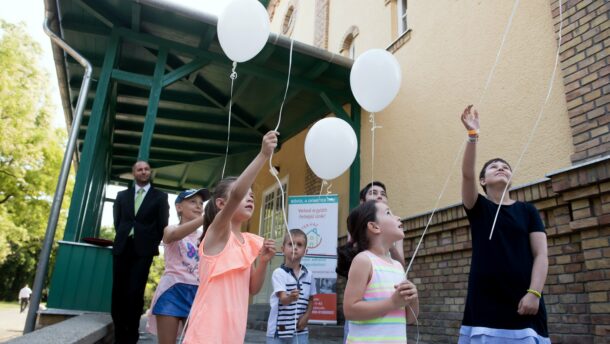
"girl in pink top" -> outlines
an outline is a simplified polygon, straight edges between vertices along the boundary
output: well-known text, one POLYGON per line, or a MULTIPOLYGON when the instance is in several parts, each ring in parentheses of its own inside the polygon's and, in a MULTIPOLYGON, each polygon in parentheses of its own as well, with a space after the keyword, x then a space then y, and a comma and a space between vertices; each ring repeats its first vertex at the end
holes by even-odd
POLYGON ((199 247, 199 253, 201 261, 199 273, 200 283, 191 312, 184 343, 189 344, 222 344, 243 343, 245 335, 249 296, 257 294, 263 285, 267 265, 275 253, 275 244, 273 240, 265 240, 261 237, 250 233, 240 233, 241 225, 250 219, 254 210, 254 197, 250 188, 258 173, 277 145, 277 133, 271 130, 263 138, 261 151, 238 178, 226 178, 220 181, 205 209, 204 222, 204 236, 199 247), (259 262, 255 267, 254 262, 260 254, 259 262))
POLYGON ((180 224, 167 226, 164 230, 163 240, 165 269, 154 294, 147 326, 148 331, 158 335, 159 344, 175 344, 179 329, 189 314, 199 283, 198 273, 199 257, 197 251, 198 239, 202 232, 200 228, 203 223, 203 202, 209 199, 210 195, 207 189, 192 189, 181 192, 176 199, 175 206, 180 220, 180 224))

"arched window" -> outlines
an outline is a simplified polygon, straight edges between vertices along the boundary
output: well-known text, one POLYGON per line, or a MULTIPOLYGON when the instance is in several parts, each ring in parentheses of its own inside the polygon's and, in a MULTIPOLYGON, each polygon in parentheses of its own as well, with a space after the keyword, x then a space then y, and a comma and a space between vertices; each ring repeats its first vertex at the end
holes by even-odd
POLYGON ((295 0, 294 0, 292 1, 291 1, 285 14, 281 29, 283 35, 289 36, 292 34, 294 27, 296 19, 297 5, 295 0))
POLYGON ((407 0, 397 0, 398 28, 398 34, 399 36, 406 32, 408 30, 407 21, 407 0))
POLYGON ((347 57, 354 59, 356 54, 355 47, 355 39, 359 33, 359 29, 355 26, 351 26, 347 31, 343 37, 341 46, 339 50, 340 54, 347 57))
POLYGON ((280 3, 280 0, 270 0, 269 5, 268 3, 267 9, 269 16, 269 20, 272 21, 275 14, 276 10, 280 3))

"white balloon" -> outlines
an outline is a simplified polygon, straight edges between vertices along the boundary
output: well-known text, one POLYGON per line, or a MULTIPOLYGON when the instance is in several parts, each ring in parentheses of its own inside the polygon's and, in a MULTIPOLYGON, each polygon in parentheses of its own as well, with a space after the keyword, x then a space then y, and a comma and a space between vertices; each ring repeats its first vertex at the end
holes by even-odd
POLYGON ((339 118, 329 117, 316 122, 311 128, 306 136, 304 149, 307 162, 314 173, 323 180, 331 180, 343 174, 351 165, 357 153, 358 143, 356 135, 352 127, 345 121, 339 118))
POLYGON ((402 71, 399 64, 394 55, 382 49, 373 49, 365 52, 357 58, 352 67, 350 75, 350 83, 351 89, 355 98, 362 108, 370 112, 379 112, 390 104, 396 96, 400 88, 402 71))
POLYGON ((218 19, 217 31, 220 44, 226 55, 234 62, 244 62, 256 56, 262 49, 268 40, 270 29, 269 17, 267 12, 261 3, 255 0, 234 0, 225 7, 218 19))

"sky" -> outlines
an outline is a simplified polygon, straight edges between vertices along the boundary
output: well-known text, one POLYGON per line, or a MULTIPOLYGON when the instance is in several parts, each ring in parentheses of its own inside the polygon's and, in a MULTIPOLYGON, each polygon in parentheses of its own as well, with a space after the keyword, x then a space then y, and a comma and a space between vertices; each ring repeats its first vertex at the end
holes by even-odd
MULTIPOLYGON (((43 0, 22 0, 16 1, 4 0, 0 0, 0 18, 8 22, 13 23, 24 22, 26 26, 27 31, 35 41, 39 42, 43 50, 43 55, 41 63, 42 67, 48 71, 51 82, 51 86, 52 98, 56 109, 52 123, 55 128, 65 128, 66 126, 57 81, 50 40, 44 32, 42 28, 45 10, 43 0)), ((218 16, 226 5, 231 0, 166 0, 166 1, 193 7, 198 10, 218 16)), ((102 226, 112 226, 112 203, 106 202, 104 206, 102 221, 102 226)), ((169 194, 170 210, 170 216, 169 223, 178 223, 178 219, 173 205, 175 200, 176 195, 169 194)), ((113 199, 116 197, 116 193, 125 188, 112 185, 108 185, 106 197, 113 199)))

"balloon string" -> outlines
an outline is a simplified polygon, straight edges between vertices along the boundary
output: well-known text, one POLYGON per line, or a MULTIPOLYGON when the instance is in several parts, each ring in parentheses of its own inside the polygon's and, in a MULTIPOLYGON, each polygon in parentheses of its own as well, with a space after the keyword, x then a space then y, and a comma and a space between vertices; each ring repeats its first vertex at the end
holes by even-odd
MULTIPOLYGON (((189 310, 189 314, 187 317, 180 335, 177 342, 178 344, 182 344, 182 343, 184 339, 184 335, 186 331, 189 321, 191 314, 189 310)), ((151 316, 155 316, 153 315, 151 314, 151 316)))
POLYGON ((519 4, 521 0, 515 0, 510 16, 504 31, 500 46, 496 54, 496 57, 493 65, 489 73, 481 95, 477 104, 480 107, 485 97, 493 75, 498 64, 500 56, 507 38, 514 17, 519 4))
POLYGON ((225 170, 227 162, 228 156, 230 138, 231 118, 233 90, 234 86, 234 82, 237 77, 236 67, 238 62, 233 62, 232 67, 232 71, 229 76, 231 80, 230 95, 229 105, 228 120, 227 139, 225 155, 221 176, 221 179, 224 179, 225 170))
POLYGON ((419 327, 418 318, 413 309, 410 305, 407 305, 414 317, 416 322, 417 335, 416 344, 420 343, 419 342, 420 336, 419 327))
MULTIPOLYGON (((427 223, 421 236, 414 252, 412 256, 405 272, 405 277, 406 279, 411 267, 426 233, 437 210, 441 199, 448 185, 449 181, 451 177, 451 173, 449 173, 438 196, 432 212, 428 219, 427 223)), ((456 165, 460 155, 465 146, 466 141, 464 141, 457 154, 456 153, 450 172, 454 169, 456 165)))
MULTIPOLYGON (((281 200, 282 216, 284 223, 284 228, 290 239, 291 244, 293 248, 292 256, 294 260, 295 248, 292 236, 288 228, 285 206, 285 200, 284 189, 281 181, 278 176, 279 171, 272 165, 273 153, 272 151, 269 161, 269 170, 271 174, 275 179, 279 187, 281 196, 281 200)), ((286 100, 289 87, 290 83, 290 79, 292 63, 293 51, 293 46, 294 40, 291 39, 290 47, 289 60, 288 72, 287 81, 283 98, 280 108, 279 113, 278 120, 276 125, 274 129, 277 132, 281 122, 284 105, 286 100)), ((275 235, 275 228, 273 231, 275 235)))
POLYGON ((326 185, 326 195, 330 195, 332 191, 331 190, 332 184, 325 180, 322 180, 321 186, 320 189, 319 196, 321 196, 324 188, 326 185))
POLYGON ((505 196, 512 180, 512 179, 520 165, 525 154, 528 149, 544 113, 544 110, 550 98, 555 78, 558 65, 562 43, 563 13, 562 4, 562 0, 558 0, 559 4, 559 9, 560 23, 558 33, 558 43, 553 71, 550 79, 547 93, 538 115, 535 123, 531 131, 518 160, 505 186, 497 209, 495 214, 494 219, 490 233, 489 240, 491 240, 493 235, 500 209, 502 205, 505 196))
POLYGON ((375 112, 371 112, 369 116, 369 121, 371 124, 371 130, 372 134, 371 141, 371 185, 373 185, 374 179, 374 168, 375 148, 375 133, 376 129, 381 128, 383 127, 376 124, 375 116, 375 112))
MULTIPOLYGON (((442 189, 438 197, 435 205, 417 245, 416 249, 413 254, 405 272, 405 278, 407 278, 409 272, 413 262, 418 252, 420 246, 431 223, 432 219, 438 208, 439 203, 443 196, 453 171, 456 167, 460 155, 466 144, 466 140, 464 140, 457 153, 448 174, 442 189)), ((503 50, 506 39, 512 25, 513 18, 519 5, 520 0, 515 0, 513 6, 510 16, 504 30, 502 39, 498 50, 497 51, 495 60, 489 73, 480 98, 479 99, 479 107, 486 95, 487 90, 495 73, 496 66, 499 62, 501 54, 503 50)))

